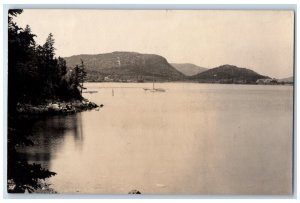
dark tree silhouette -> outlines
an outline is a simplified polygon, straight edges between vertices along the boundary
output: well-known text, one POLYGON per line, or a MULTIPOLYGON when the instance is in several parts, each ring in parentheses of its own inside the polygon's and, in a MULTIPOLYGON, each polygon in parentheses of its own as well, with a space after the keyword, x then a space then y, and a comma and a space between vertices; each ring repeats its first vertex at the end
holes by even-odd
POLYGON ((42 104, 51 101, 83 100, 81 94, 83 87, 83 81, 86 74, 84 70, 84 65, 83 61, 71 71, 67 69, 65 60, 61 57, 56 58, 54 45, 55 41, 51 32, 42 46, 36 44, 34 38, 35 36, 28 25, 23 29, 13 22, 13 18, 22 13, 22 10, 9 10, 8 13, 8 192, 25 192, 25 190, 31 192, 40 187, 39 180, 52 177, 55 173, 47 170, 36 164, 29 164, 25 158, 21 157, 17 151, 17 146, 24 145, 29 145, 33 144, 29 138, 31 134, 30 129, 31 129, 32 119, 28 118, 24 118, 18 114, 17 107, 23 104, 42 104))
POLYGON ((82 90, 85 89, 83 85, 84 79, 86 78, 87 74, 84 67, 84 63, 82 59, 81 58, 81 63, 80 65, 76 65, 74 69, 74 75, 73 75, 75 83, 76 86, 79 87, 80 91, 81 96, 82 94, 82 90))

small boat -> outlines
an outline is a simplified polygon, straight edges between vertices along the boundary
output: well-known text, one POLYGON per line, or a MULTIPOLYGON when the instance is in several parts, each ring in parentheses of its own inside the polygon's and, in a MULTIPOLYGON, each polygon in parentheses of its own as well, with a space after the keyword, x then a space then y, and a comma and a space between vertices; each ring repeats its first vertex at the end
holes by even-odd
POLYGON ((160 92, 165 92, 165 89, 161 88, 156 88, 153 90, 160 92))
POLYGON ((98 91, 86 91, 82 93, 90 93, 90 94, 94 93, 98 93, 98 91))
POLYGON ((155 88, 154 81, 154 76, 153 78, 153 84, 152 88, 142 88, 146 91, 153 92, 165 92, 165 89, 161 88, 155 88))
POLYGON ((153 92, 165 92, 165 90, 161 88, 151 88, 153 89, 149 88, 142 88, 146 91, 153 92))

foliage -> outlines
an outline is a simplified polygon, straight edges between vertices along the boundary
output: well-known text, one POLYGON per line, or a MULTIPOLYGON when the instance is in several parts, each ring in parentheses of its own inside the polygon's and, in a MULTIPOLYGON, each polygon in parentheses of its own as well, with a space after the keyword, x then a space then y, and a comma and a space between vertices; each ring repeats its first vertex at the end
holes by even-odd
POLYGON ((28 161, 17 152, 17 147, 23 145, 32 145, 33 143, 30 139, 31 133, 30 131, 31 119, 27 118, 21 120, 16 110, 18 105, 28 103, 35 104, 39 104, 50 101, 57 101, 82 100, 81 91, 83 87, 83 82, 85 74, 83 61, 74 71, 67 71, 66 63, 64 59, 60 57, 56 58, 54 45, 55 41, 51 32, 43 45, 37 45, 34 39, 36 35, 31 32, 31 28, 28 25, 24 28, 19 27, 12 19, 23 12, 20 10, 9 10, 8 15, 8 192, 23 192, 27 191, 32 192, 40 187, 39 180, 51 177, 56 174, 43 168, 38 164, 29 164, 28 161))
POLYGON ((231 84, 233 83, 246 84, 250 84, 255 83, 258 79, 267 78, 269 77, 265 76, 264 76, 257 73, 252 70, 244 68, 240 68, 232 65, 223 65, 218 67, 210 69, 190 77, 188 77, 192 80, 196 80, 200 82, 206 82, 223 83, 227 83, 231 84))
POLYGON ((85 70, 83 61, 81 58, 81 63, 80 65, 76 65, 74 69, 74 74, 73 78, 75 78, 75 82, 74 80, 75 86, 78 86, 80 89, 81 94, 82 94, 82 90, 85 89, 83 86, 84 79, 86 78, 87 74, 85 70))
POLYGON ((147 81, 172 81, 185 80, 185 76, 168 63, 168 61, 163 57, 158 55, 152 54, 144 54, 132 52, 114 52, 110 53, 91 55, 76 55, 69 57, 65 57, 68 66, 75 67, 75 65, 80 63, 81 59, 85 61, 85 69, 87 73, 86 81, 113 81, 117 82, 126 81, 136 82, 147 81))
MULTIPOLYGON (((41 103, 50 100, 63 100, 82 99, 80 92, 83 86, 78 83, 73 83, 78 80, 82 81, 82 77, 75 74, 68 73, 65 60, 59 57, 55 57, 54 39, 51 32, 43 45, 37 45, 34 39, 35 35, 31 32, 31 28, 27 25, 25 29, 19 27, 12 19, 12 18, 23 11, 19 10, 9 10, 8 42, 8 80, 9 82, 8 87, 9 93, 8 97, 10 108, 12 111, 18 102, 25 103, 41 103)), ((83 67, 83 62, 79 65, 83 67)))

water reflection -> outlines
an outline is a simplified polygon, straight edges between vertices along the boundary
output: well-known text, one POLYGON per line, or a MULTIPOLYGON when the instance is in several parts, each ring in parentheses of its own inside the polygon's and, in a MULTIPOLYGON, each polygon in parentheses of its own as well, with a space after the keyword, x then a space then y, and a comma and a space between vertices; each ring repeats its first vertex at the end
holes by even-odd
POLYGON ((18 149, 19 152, 28 159, 29 163, 30 162, 38 163, 47 168, 51 168, 51 160, 54 160, 59 154, 66 143, 66 139, 73 142, 76 150, 82 150, 83 140, 83 129, 81 113, 71 115, 63 116, 59 116, 43 117, 39 118, 32 127, 32 133, 33 135, 32 140, 35 146, 26 147, 18 149))
POLYGON ((82 149, 84 139, 83 132, 82 116, 81 113, 79 113, 75 115, 76 117, 73 124, 75 124, 72 129, 73 131, 75 144, 77 149, 81 151, 82 149))
MULTIPOLYGON (((131 189, 136 189, 145 194, 290 194, 292 178, 292 115, 293 105, 292 88, 283 86, 249 86, 167 83, 157 85, 168 90, 163 94, 147 94, 140 88, 127 88, 119 89, 115 88, 114 97, 111 96, 111 89, 107 88, 100 89, 105 83, 98 84, 99 93, 85 95, 88 99, 97 103, 104 103, 106 107, 98 111, 91 111, 73 115, 42 118, 33 126, 35 146, 30 148, 25 151, 32 160, 48 166, 50 170, 58 174, 49 179, 52 188, 59 193, 104 194, 127 194, 131 189)), ((135 87, 142 84, 122 84, 131 87, 135 87)), ((106 86, 111 87, 114 83, 110 83, 106 86)))

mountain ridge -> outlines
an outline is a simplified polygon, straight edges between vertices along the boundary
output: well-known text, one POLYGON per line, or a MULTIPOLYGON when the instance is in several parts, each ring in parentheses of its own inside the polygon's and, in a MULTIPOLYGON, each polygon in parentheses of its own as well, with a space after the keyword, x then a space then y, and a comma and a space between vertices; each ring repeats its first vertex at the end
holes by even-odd
POLYGON ((185 78, 185 76, 168 63, 167 59, 161 56, 154 54, 143 54, 135 52, 122 52, 118 51, 114 52, 101 54, 88 54, 74 55, 70 57, 65 57, 66 63, 68 67, 73 67, 78 64, 79 65, 81 58, 84 62, 87 73, 87 81, 103 81, 107 80, 118 81, 150 81, 154 80, 159 81, 174 81, 181 80, 185 78))
POLYGON ((190 63, 171 63, 172 66, 176 69, 181 72, 185 75, 188 76, 192 76, 205 71, 209 69, 190 63))
POLYGON ((291 76, 289 77, 278 79, 279 82, 283 82, 292 83, 294 82, 294 78, 295 77, 291 76))
POLYGON ((156 54, 143 54, 134 52, 114 51, 116 52, 97 54, 85 54, 75 55, 68 57, 64 57, 68 68, 72 69, 78 64, 80 64, 81 58, 84 62, 87 75, 86 82, 144 82, 148 81, 167 82, 176 81, 208 83, 221 83, 254 84, 259 79, 265 79, 270 77, 259 74, 251 69, 238 67, 234 65, 225 64, 211 69, 207 69, 190 63, 176 64, 169 63, 166 58, 156 54), (202 71, 194 75, 191 74, 198 71, 202 71), (177 69, 173 67, 177 65, 177 69))
POLYGON ((246 68, 241 68, 234 65, 225 64, 220 66, 219 66, 189 77, 189 79, 194 81, 206 83, 227 83, 248 84, 254 84, 259 79, 271 78, 267 76, 261 75, 250 69, 246 68))

